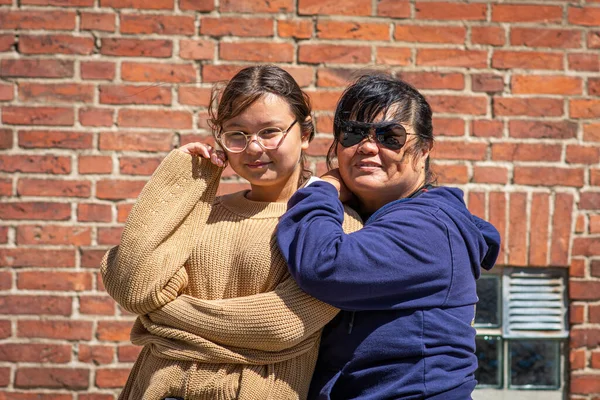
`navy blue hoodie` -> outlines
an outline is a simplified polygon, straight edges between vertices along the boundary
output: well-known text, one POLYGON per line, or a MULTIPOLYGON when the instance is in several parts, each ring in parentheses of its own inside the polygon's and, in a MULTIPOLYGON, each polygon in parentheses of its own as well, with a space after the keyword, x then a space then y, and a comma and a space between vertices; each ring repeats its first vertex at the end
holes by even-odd
POLYGON ((280 220, 277 233, 278 243, 294 278, 302 289, 313 296, 343 310, 324 330, 319 356, 309 395, 311 399, 445 399, 469 399, 476 382, 473 375, 477 365, 475 354, 474 306, 477 300, 475 280, 480 276, 480 267, 491 269, 499 252, 500 237, 496 229, 489 223, 471 214, 464 204, 462 191, 454 188, 440 187, 429 190, 416 197, 394 201, 377 210, 359 231, 346 235, 342 229, 344 210, 335 187, 320 180, 300 190, 289 200, 287 213, 280 220))

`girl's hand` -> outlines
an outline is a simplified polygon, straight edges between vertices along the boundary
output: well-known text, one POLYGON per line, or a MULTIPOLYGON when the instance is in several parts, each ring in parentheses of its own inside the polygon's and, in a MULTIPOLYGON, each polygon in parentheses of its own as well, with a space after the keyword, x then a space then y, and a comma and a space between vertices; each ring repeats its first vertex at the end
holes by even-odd
POLYGON ((339 200, 344 203, 354 199, 354 195, 347 187, 344 183, 339 173, 339 169, 335 169, 331 170, 321 176, 321 179, 334 185, 338 191, 339 195, 339 200))
POLYGON ((227 162, 227 158, 224 152, 219 150, 214 149, 212 146, 199 142, 193 142, 185 145, 179 148, 179 150, 185 153, 189 154, 193 156, 197 156, 208 159, 215 165, 220 167, 224 167, 227 162))

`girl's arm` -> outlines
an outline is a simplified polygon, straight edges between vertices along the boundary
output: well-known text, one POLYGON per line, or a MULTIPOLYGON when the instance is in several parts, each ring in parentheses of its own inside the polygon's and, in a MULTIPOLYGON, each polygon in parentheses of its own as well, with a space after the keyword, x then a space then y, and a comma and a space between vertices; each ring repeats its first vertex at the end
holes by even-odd
POLYGON ((106 289, 115 300, 128 311, 140 315, 149 313, 176 299, 188 282, 188 277, 184 265, 191 253, 198 235, 209 215, 216 193, 222 169, 214 165, 209 159, 199 158, 180 150, 173 150, 162 162, 140 194, 127 220, 119 245, 106 252, 101 264, 101 272, 106 289))

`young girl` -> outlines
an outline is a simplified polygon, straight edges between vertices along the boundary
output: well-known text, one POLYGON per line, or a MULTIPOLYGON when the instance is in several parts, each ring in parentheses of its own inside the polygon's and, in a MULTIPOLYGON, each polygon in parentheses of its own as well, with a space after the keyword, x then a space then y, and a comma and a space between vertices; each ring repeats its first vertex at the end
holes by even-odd
MULTIPOLYGON (((303 154, 314 134, 309 100, 289 74, 276 66, 259 66, 242 69, 215 98, 221 96, 217 107, 210 110, 214 134, 224 153, 200 143, 192 143, 173 151, 165 158, 143 190, 129 216, 119 245, 106 253, 101 269, 106 290, 124 308, 138 315, 131 334, 132 343, 144 346, 130 374, 120 399, 162 399, 172 397, 187 399, 302 399, 306 397, 317 356, 321 329, 339 311, 304 294, 289 276, 286 264, 279 252, 274 234, 279 217, 286 211, 286 202, 307 178, 303 165, 303 154), (220 197, 215 196, 225 162, 250 183, 251 190, 220 197)), ((348 231, 360 228, 360 221, 354 216, 345 220, 348 231)))

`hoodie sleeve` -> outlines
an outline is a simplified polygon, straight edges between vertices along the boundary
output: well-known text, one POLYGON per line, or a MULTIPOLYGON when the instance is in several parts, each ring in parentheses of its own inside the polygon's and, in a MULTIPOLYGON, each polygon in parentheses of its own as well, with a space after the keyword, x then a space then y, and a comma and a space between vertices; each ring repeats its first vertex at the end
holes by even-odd
POLYGON ((401 309, 444 306, 448 296, 454 273, 453 252, 447 224, 434 213, 417 206, 392 207, 379 215, 358 231, 346 235, 342 230, 343 208, 337 197, 337 192, 333 186, 325 182, 317 182, 299 191, 289 200, 287 212, 280 221, 277 234, 278 243, 292 274, 302 289, 316 298, 341 309, 354 311, 369 310, 401 309))

